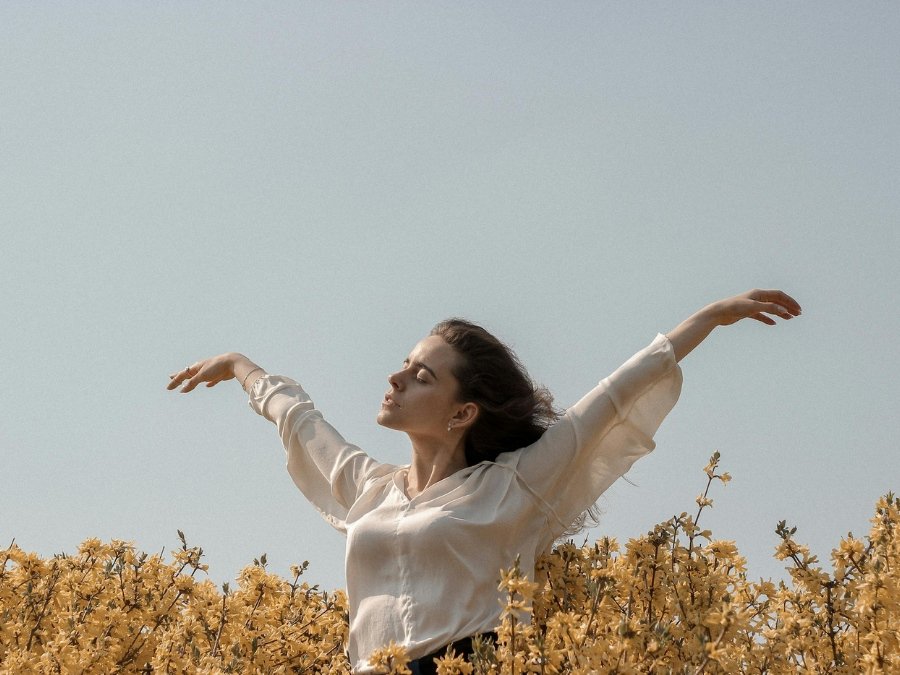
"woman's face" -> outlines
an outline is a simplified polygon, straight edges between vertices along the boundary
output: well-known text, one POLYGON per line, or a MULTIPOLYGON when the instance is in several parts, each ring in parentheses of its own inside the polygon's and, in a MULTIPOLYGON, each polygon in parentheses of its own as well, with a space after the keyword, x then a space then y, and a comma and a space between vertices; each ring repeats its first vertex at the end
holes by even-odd
POLYGON ((459 384, 452 371, 460 355, 439 336, 428 336, 418 343, 403 363, 402 368, 388 377, 390 387, 383 400, 377 419, 380 425, 414 435, 446 437, 448 424, 454 420, 463 406, 458 400, 459 384))

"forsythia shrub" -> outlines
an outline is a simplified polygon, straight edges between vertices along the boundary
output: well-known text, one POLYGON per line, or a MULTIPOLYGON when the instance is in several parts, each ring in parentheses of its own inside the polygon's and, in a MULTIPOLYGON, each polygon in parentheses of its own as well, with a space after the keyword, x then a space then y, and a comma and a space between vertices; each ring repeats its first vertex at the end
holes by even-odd
MULTIPOLYGON (((506 598, 496 644, 479 643, 471 664, 451 654, 438 661, 438 672, 444 675, 547 673, 900 673, 900 500, 889 494, 878 501, 871 531, 864 541, 848 535, 832 553, 832 572, 825 572, 806 547, 794 541, 795 530, 781 521, 776 530, 782 540, 774 555, 789 564, 790 584, 747 580, 745 563, 733 542, 718 540, 698 526, 713 481, 728 482, 728 473, 718 473, 718 452, 706 467, 707 484, 694 517, 683 512, 622 547, 608 537, 582 548, 566 542, 542 559, 533 582, 515 563, 500 575, 499 586, 506 598)), ((347 636, 347 603, 343 592, 326 593, 299 581, 306 566, 292 568, 292 582, 267 573, 265 555, 241 572, 236 591, 194 577, 207 569, 200 562, 202 549, 188 547, 180 531, 181 547, 167 564, 161 557, 136 552, 130 543, 86 540, 76 555, 42 559, 13 545, 0 552, 0 673, 245 673, 350 673, 344 649, 347 636)), ((385 673, 409 673, 405 649, 392 643, 373 655, 372 662, 385 673)))
POLYGON ((266 571, 265 555, 241 571, 236 591, 224 583, 221 594, 212 581, 195 579, 196 572, 207 570, 201 562, 202 548, 188 547, 180 530, 181 547, 166 564, 160 555, 138 554, 131 544, 115 540, 106 545, 93 538, 82 543, 77 556, 60 555, 44 560, 13 545, 0 553, 0 673, 209 673, 288 672, 350 673, 343 651, 347 635, 347 602, 343 592, 325 593, 298 581, 307 564, 292 567, 293 580, 289 582, 266 571))

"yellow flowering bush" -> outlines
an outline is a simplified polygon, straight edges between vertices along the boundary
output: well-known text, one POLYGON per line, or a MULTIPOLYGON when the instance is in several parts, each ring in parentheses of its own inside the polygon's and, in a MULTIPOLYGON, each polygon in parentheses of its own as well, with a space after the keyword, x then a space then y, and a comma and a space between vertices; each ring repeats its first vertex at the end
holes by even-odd
MULTIPOLYGON (((704 510, 713 504, 708 493, 714 482, 728 482, 728 473, 719 473, 717 452, 705 469, 707 482, 694 514, 677 515, 622 547, 609 537, 581 547, 566 542, 541 559, 533 581, 515 562, 498 576, 505 599, 496 644, 477 640, 471 664, 451 653, 437 661, 440 675, 636 673, 900 673, 900 500, 889 494, 878 500, 870 534, 863 540, 848 535, 832 553, 830 572, 794 536, 797 531, 781 521, 776 529, 781 541, 774 555, 788 564, 791 582, 749 581, 735 542, 718 540, 698 525, 704 510)), ((345 648, 347 636, 347 603, 343 592, 327 593, 299 581, 307 566, 294 566, 290 582, 266 571, 265 555, 241 572, 234 590, 203 579, 202 549, 188 546, 180 532, 181 545, 166 563, 161 555, 149 556, 120 541, 85 540, 76 555, 42 559, 13 545, 0 552, 0 673, 350 673, 345 648)), ((402 646, 391 644, 373 654, 370 662, 382 673, 408 674, 407 655, 402 646)))
POLYGON ((42 559, 13 545, 0 552, 0 673, 211 673, 290 672, 350 673, 343 652, 347 637, 347 604, 344 592, 326 593, 299 581, 306 566, 294 566, 291 582, 267 572, 265 555, 241 572, 234 590, 226 583, 220 591, 211 581, 197 578, 197 573, 206 571, 200 547, 188 547, 180 531, 181 547, 167 564, 160 555, 139 554, 130 543, 115 540, 107 544, 91 538, 82 543, 77 555, 42 559))
POLYGON ((832 552, 833 572, 825 572, 806 547, 793 540, 796 529, 779 522, 776 530, 781 539, 775 556, 790 563, 791 584, 749 581, 734 542, 718 540, 697 525, 703 510, 713 504, 707 495, 712 481, 728 482, 728 473, 717 473, 719 456, 716 452, 705 469, 708 479, 694 516, 684 513, 660 524, 643 537, 628 542, 623 551, 613 539, 603 539, 590 546, 562 545, 541 561, 538 583, 530 583, 515 566, 502 577, 500 587, 508 595, 507 610, 498 632, 498 645, 493 654, 477 655, 475 673, 798 673, 898 673, 900 668, 900 503, 891 493, 879 500, 869 536, 865 542, 849 536, 832 552), (516 612, 530 606, 532 620, 524 625, 516 612))

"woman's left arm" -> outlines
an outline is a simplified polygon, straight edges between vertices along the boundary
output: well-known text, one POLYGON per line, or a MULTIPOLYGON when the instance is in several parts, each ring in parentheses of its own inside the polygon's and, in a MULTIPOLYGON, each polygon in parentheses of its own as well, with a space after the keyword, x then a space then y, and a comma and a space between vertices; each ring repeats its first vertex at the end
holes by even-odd
POLYGON ((778 316, 784 319, 790 319, 801 314, 800 305, 790 296, 779 290, 763 290, 755 289, 739 295, 712 303, 695 313, 666 335, 672 344, 676 361, 680 361, 697 346, 717 327, 731 324, 746 318, 752 318, 768 325, 775 325, 776 321, 769 315, 778 316))
POLYGON ((753 318, 769 325, 776 323, 770 314, 787 319, 800 314, 800 306, 789 296, 779 291, 754 290, 709 305, 685 320, 666 336, 659 335, 652 343, 637 353, 569 409, 561 420, 551 426, 535 444, 509 456, 522 482, 546 504, 550 526, 555 536, 560 534, 637 460, 655 448, 653 436, 680 396, 682 377, 678 362, 697 346, 718 326, 734 323, 744 318, 753 318))

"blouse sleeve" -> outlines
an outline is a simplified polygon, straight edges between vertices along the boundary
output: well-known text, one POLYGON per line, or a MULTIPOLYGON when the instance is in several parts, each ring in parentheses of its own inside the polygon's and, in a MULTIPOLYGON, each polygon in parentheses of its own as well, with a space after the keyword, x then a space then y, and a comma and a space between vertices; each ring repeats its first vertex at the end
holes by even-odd
POLYGON ((646 347, 632 357, 573 406, 534 444, 510 455, 520 479, 548 510, 554 537, 558 537, 586 510, 591 507, 609 486, 628 471, 635 461, 655 448, 653 436, 678 399, 681 390, 682 376, 669 339, 660 334, 646 347))
POLYGON ((286 452, 288 471, 296 485, 329 523, 342 532, 346 531, 346 520, 349 509, 364 489, 366 481, 383 467, 357 447, 349 443, 325 420, 308 395, 297 382, 287 377, 268 375, 259 378, 250 390, 249 405, 256 412, 275 424, 286 452))

